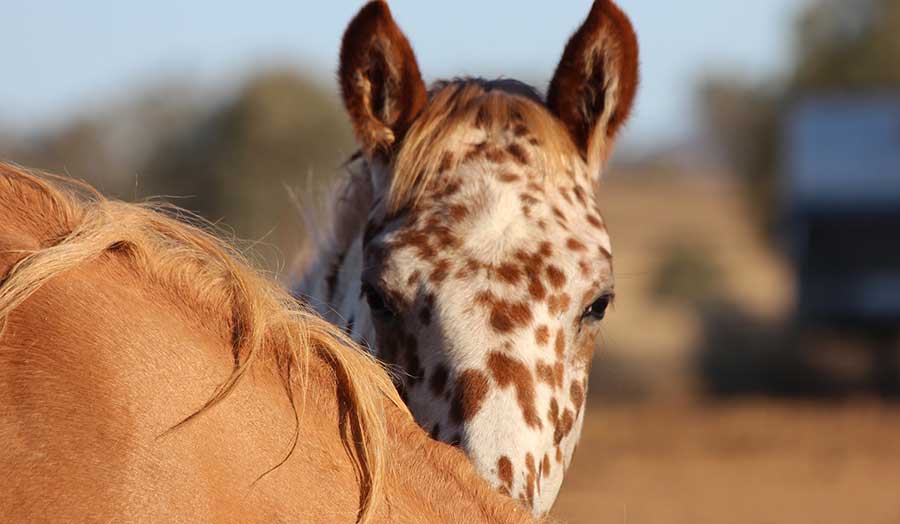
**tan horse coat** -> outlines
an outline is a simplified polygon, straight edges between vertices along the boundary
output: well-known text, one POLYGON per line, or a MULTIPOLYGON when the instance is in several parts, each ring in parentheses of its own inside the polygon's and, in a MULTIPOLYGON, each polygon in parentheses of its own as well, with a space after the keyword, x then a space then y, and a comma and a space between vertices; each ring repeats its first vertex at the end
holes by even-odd
POLYGON ((402 407, 385 373, 336 329, 291 303, 286 294, 248 268, 222 243, 201 230, 146 207, 108 201, 90 190, 0 164, 0 470, 0 516, 6 522, 304 522, 495 523, 532 522, 526 511, 511 500, 493 492, 458 450, 430 440, 402 407))

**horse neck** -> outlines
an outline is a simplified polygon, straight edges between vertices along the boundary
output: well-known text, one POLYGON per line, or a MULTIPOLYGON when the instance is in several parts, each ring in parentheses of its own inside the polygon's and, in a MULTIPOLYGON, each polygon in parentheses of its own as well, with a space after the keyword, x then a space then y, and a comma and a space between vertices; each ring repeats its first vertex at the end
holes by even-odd
POLYGON ((363 269, 363 236, 369 210, 373 203, 368 171, 350 172, 347 184, 339 194, 332 217, 334 222, 327 237, 319 243, 311 260, 294 290, 294 294, 308 304, 329 322, 342 328, 357 342, 367 347, 374 348, 374 329, 361 294, 361 277, 363 269))
MULTIPOLYGON (((210 517, 190 494, 200 491, 225 520, 247 522, 282 520, 314 523, 352 522, 358 507, 358 484, 339 423, 343 405, 332 365, 313 352, 303 391, 294 395, 300 411, 297 445, 289 459, 276 469, 297 423, 279 376, 266 361, 259 361, 225 402, 172 431, 173 427, 207 400, 216 377, 227 377, 233 361, 223 342, 178 308, 178 304, 148 290, 144 281, 107 259, 78 269, 47 284, 17 311, 0 342, 0 360, 32 355, 19 377, 14 366, 0 366, 0 386, 17 383, 17 396, 0 399, 0 410, 12 413, 62 413, 66 416, 31 416, 30 420, 53 420, 53 424, 22 423, 22 446, 41 443, 41 460, 34 462, 27 453, 12 456, 13 467, 30 473, 17 483, 27 492, 64 494, 75 490, 102 520, 150 521, 163 520, 206 521, 210 517), (110 496, 109 492, 150 493, 167 504, 145 503, 110 496), (60 471, 54 464, 66 463, 72 445, 79 449, 74 466, 60 471), (122 313, 125 302, 140 313, 122 313), (71 398, 82 399, 72 407, 71 398)), ((514 524, 531 522, 524 509, 490 489, 460 452, 429 439, 408 416, 385 399, 387 437, 384 491, 373 522, 470 524, 475 523, 514 524)), ((19 506, 11 520, 30 521, 40 514, 62 522, 82 518, 83 505, 56 505, 46 511, 42 496, 19 506)), ((12 500, 0 494, 0 509, 12 500)), ((0 451, 0 461, 10 459, 0 451)))
POLYGON ((404 413, 391 406, 387 411, 390 439, 386 501, 380 509, 385 521, 409 522, 437 522, 467 524, 478 523, 515 524, 535 522, 529 511, 510 498, 499 494, 477 473, 465 454, 456 448, 433 440, 404 413))

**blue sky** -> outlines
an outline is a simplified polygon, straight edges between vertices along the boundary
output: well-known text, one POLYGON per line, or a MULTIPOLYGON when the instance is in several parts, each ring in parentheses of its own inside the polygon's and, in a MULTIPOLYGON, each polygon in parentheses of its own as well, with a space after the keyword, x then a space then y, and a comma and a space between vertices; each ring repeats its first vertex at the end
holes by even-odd
MULTIPOLYGON (((359 0, 314 0, 234 2, 219 0, 156 0, 152 2, 28 0, 0 0, 4 23, 4 45, 0 47, 0 60, 6 72, 0 82, 0 122, 23 128, 48 126, 138 91, 142 85, 176 78, 183 82, 226 89, 251 72, 270 64, 290 63, 330 82, 343 28, 363 2, 359 0)), ((789 59, 789 30, 792 16, 807 0, 757 0, 750 2, 714 0, 619 0, 632 18, 641 40, 643 81, 635 116, 625 138, 633 143, 650 145, 678 139, 694 129, 693 90, 699 75, 722 70, 752 78, 780 71, 789 59)), ((460 74, 519 77, 545 88, 567 38, 588 12, 590 0, 456 0, 448 3, 429 0, 390 0, 396 18, 410 38, 426 79, 460 74)))

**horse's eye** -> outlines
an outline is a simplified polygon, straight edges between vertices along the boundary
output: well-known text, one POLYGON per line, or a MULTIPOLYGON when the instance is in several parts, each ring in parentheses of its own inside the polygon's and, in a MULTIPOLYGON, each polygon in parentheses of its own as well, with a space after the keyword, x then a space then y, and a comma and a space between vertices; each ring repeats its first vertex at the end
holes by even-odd
POLYGON ((606 311, 612 299, 612 295, 608 294, 604 294, 593 302, 584 312, 582 318, 589 320, 601 320, 605 317, 606 311))
POLYGON ((365 281, 362 285, 362 293, 365 297, 372 313, 376 316, 391 316, 395 314, 389 305, 382 291, 375 286, 365 281))

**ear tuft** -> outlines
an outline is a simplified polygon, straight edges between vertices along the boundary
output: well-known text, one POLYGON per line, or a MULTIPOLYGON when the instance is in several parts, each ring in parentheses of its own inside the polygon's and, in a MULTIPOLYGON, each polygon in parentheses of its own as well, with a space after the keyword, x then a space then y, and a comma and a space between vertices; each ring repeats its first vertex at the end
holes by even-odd
POLYGON ((612 0, 595 0, 590 13, 584 23, 569 40, 548 91, 547 105, 565 124, 576 144, 591 164, 602 165, 608 157, 615 137, 630 115, 638 85, 639 52, 637 38, 629 19, 612 0))
POLYGON ((363 7, 349 25, 343 37, 338 74, 344 103, 364 152, 368 157, 379 154, 389 156, 426 104, 428 97, 413 51, 407 39, 394 21, 388 6, 383 0, 373 0, 363 7))

